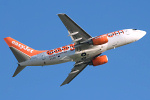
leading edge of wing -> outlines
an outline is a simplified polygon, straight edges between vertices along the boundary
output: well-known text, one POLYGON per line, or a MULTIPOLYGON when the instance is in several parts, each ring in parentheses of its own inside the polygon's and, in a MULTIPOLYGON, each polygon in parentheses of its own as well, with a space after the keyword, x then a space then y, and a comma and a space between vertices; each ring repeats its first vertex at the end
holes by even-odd
POLYGON ((89 64, 81 64, 79 65, 75 65, 72 69, 68 76, 65 80, 60 86, 70 83, 84 68, 89 64))

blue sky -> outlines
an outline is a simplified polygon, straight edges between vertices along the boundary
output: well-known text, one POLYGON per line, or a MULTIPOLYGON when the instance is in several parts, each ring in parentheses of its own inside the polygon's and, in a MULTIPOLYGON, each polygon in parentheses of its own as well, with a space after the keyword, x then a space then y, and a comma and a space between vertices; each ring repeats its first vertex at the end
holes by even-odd
POLYGON ((150 0, 107 0, 103 1, 99 0, 84 0, 86 1, 76 0, 72 1, 68 0, 57 0, 53 1, 47 0, 0 0, 0 41, 1 47, 0 58, 1 62, 0 73, 0 100, 58 100, 62 99, 69 100, 84 100, 146 100, 150 100, 150 52, 150 33, 150 14, 149 12, 150 8, 149 3, 150 5, 150 0), (35 67, 34 66, 25 68, 25 69, 13 79, 12 76, 17 66, 17 61, 5 42, 2 39, 9 36, 35 49, 42 50, 47 50, 70 44, 72 40, 67 36, 68 34, 66 29, 56 14, 65 13, 70 17, 78 24, 88 33, 92 36, 96 36, 118 30, 122 29, 135 28, 146 31, 148 33, 142 39, 134 43, 128 45, 104 52, 105 55, 107 55, 109 60, 108 63, 100 66, 92 67, 94 66, 89 66, 82 72, 68 85, 63 86, 59 88, 60 85, 65 79, 72 68, 74 63, 70 62, 57 65, 46 66, 42 67, 41 66, 35 67))

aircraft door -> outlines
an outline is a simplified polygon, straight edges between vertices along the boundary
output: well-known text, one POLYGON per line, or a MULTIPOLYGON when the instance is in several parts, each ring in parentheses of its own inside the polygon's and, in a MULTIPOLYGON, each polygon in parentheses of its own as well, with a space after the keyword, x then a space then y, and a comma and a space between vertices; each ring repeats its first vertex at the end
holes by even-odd
POLYGON ((45 66, 46 62, 46 60, 45 62, 46 57, 43 53, 42 55, 42 61, 45 66))

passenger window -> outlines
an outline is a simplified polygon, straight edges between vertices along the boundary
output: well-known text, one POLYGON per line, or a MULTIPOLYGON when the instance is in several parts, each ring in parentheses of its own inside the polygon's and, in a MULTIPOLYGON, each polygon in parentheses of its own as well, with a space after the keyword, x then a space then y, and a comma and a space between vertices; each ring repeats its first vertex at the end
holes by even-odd
POLYGON ((119 35, 119 32, 116 32, 116 35, 119 35))

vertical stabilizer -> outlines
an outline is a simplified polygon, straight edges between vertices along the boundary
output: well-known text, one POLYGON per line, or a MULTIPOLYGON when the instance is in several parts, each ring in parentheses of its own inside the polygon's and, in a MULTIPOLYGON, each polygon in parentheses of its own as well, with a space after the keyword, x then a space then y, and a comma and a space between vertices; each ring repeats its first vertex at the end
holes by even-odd
POLYGON ((25 45, 18 41, 10 37, 6 37, 5 39, 4 37, 5 42, 7 43, 9 47, 12 47, 25 54, 29 56, 29 57, 32 56, 36 55, 45 51, 41 51, 35 50, 26 45, 25 45))
MULTIPOLYGON (((5 40, 5 41, 8 45, 11 50, 18 61, 19 63, 22 62, 29 60, 30 60, 31 56, 33 56, 39 54, 43 52, 44 52, 46 51, 41 51, 35 50, 31 48, 30 47, 25 45, 18 41, 10 37, 7 37, 3 39, 5 40)), ((19 64, 13 76, 14 77, 26 67, 27 66, 21 66, 19 64)))

